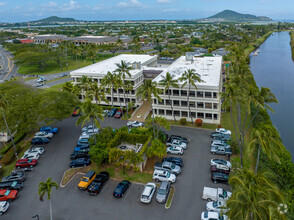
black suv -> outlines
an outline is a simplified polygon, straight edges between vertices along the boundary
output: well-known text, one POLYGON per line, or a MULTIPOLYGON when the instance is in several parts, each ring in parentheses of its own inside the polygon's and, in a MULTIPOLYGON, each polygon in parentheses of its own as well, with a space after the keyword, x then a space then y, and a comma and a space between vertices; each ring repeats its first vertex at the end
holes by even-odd
POLYGON ((2 182, 17 181, 21 181, 23 182, 25 180, 26 176, 24 172, 25 171, 19 170, 15 170, 17 171, 12 171, 12 173, 8 176, 4 177, 2 180, 2 182))
POLYGON ((90 156, 87 151, 76 151, 70 155, 70 159, 73 160, 80 158, 89 158, 90 156))
POLYGON ((179 140, 187 144, 188 144, 188 142, 187 138, 182 137, 177 135, 171 135, 167 141, 167 143, 171 143, 173 141, 171 140, 177 139, 175 140, 179 140))
POLYGON ((23 187, 23 182, 19 181, 8 181, 6 182, 0 182, 0 190, 6 189, 13 190, 21 190, 23 187))
POLYGON ((94 180, 88 188, 87 191, 92 195, 98 195, 98 194, 101 190, 104 184, 108 181, 109 177, 109 176, 108 172, 100 172, 95 178, 94 180))
POLYGON ((228 183, 228 181, 229 175, 224 173, 216 172, 212 172, 211 175, 211 180, 215 183, 220 183, 218 182, 224 183, 228 183))
POLYGON ((174 164, 179 166, 182 167, 183 167, 183 162, 181 158, 175 157, 165 157, 167 158, 163 158, 163 163, 165 161, 174 163, 174 164))

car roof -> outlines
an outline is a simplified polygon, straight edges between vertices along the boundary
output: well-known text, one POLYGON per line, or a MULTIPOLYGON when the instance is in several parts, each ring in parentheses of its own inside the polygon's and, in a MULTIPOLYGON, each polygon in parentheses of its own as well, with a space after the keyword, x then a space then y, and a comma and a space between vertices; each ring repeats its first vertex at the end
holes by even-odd
POLYGON ((166 188, 169 183, 168 181, 162 181, 160 186, 159 189, 166 189, 166 188))
POLYGON ((151 185, 147 184, 147 186, 146 184, 143 192, 142 195, 146 195, 149 196, 150 195, 152 190, 154 187, 151 185))

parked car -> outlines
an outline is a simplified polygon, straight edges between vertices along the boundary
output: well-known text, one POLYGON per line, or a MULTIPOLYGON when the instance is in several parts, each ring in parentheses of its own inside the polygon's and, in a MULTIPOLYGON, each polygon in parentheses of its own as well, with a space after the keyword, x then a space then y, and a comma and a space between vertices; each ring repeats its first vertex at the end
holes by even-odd
POLYGON ((18 195, 18 190, 14 190, 4 189, 5 190, 0 190, 0 201, 5 201, 10 200, 8 201, 16 199, 18 195))
POLYGON ((183 148, 175 146, 170 146, 172 147, 167 147, 166 152, 168 153, 166 154, 171 154, 182 155, 184 152, 183 148))
POLYGON ((150 182, 145 185, 142 193, 140 199, 142 203, 150 203, 152 200, 154 194, 156 190, 156 184, 151 182, 150 182))
POLYGON ((48 81, 43 77, 39 77, 37 80, 38 83, 48 81))
POLYGON ((62 73, 61 75, 60 73, 60 77, 64 77, 68 75, 66 73, 62 73))
POLYGON ((129 121, 128 123, 127 121, 127 126, 130 127, 143 127, 143 123, 136 121, 129 121))
POLYGON ((211 159, 211 165, 223 165, 228 166, 231 170, 232 166, 230 162, 222 159, 211 159))
POLYGON ((58 132, 58 128, 48 127, 42 127, 41 126, 40 131, 44 131, 50 133, 56 134, 58 132))
POLYGON ((99 129, 88 129, 88 130, 83 132, 82 135, 83 136, 89 136, 90 137, 94 135, 94 134, 98 134, 99 133, 99 129))
POLYGON ((37 138, 38 137, 49 138, 49 139, 53 138, 53 133, 43 132, 39 132, 35 133, 34 137, 37 138))
POLYGON ((180 140, 185 143, 188 144, 188 139, 181 136, 176 135, 172 135, 170 136, 168 141, 170 142, 175 139, 180 140))
POLYGON ((214 140, 211 144, 211 146, 215 146, 218 147, 218 146, 227 148, 231 148, 232 147, 225 142, 220 140, 214 140))
POLYGON ((120 182, 117 186, 113 193, 113 196, 117 198, 122 198, 124 193, 125 193, 131 184, 129 181, 125 180, 124 180, 120 182))
POLYGON ((49 143, 49 139, 47 138, 40 137, 36 137, 32 139, 31 142, 32 145, 41 144, 48 144, 49 143))
POLYGON ((3 178, 2 177, 2 182, 15 181, 21 181, 21 182, 25 181, 26 176, 24 172, 25 171, 19 170, 14 170, 16 171, 12 171, 12 173, 10 175, 3 178))
POLYGON ((35 85, 35 87, 40 87, 44 85, 44 83, 38 82, 36 82, 35 85))
POLYGON ((87 166, 91 164, 91 162, 89 158, 79 158, 75 160, 72 160, 69 165, 71 168, 85 166, 87 166))
POLYGON ((232 193, 225 190, 221 188, 218 188, 204 187, 203 192, 202 199, 209 201, 224 201, 228 200, 232 193))
POLYGON ((74 152, 80 152, 82 150, 88 150, 89 153, 90 150, 89 145, 87 145, 77 144, 74 150, 74 152))
POLYGON ((201 220, 228 220, 228 217, 224 215, 220 215, 222 214, 216 212, 206 211, 207 212, 202 212, 201 216, 201 220))
POLYGON ((174 183, 176 181, 176 177, 175 175, 170 173, 171 172, 160 170, 156 170, 155 168, 153 175, 153 179, 156 181, 168 181, 174 183))
POLYGON ((109 111, 110 110, 103 110, 104 117, 106 117, 108 115, 109 111))
POLYGON ((170 191, 170 182, 166 181, 162 181, 160 186, 159 187, 157 191, 156 198, 157 202, 161 203, 165 203, 167 199, 168 195, 170 191))
POLYGON ((100 172, 97 176, 96 176, 94 180, 88 188, 87 192, 88 191, 91 195, 98 195, 101 191, 101 190, 106 182, 109 180, 109 173, 105 171, 100 172))
POLYGON ((118 119, 122 117, 123 115, 123 111, 124 110, 120 109, 115 113, 114 118, 118 118, 118 119))
POLYGON ((207 202, 206 207, 207 211, 209 211, 221 213, 221 212, 224 213, 228 212, 228 209, 226 209, 226 203, 223 201, 209 201, 211 202, 207 202))
POLYGON ((180 166, 173 164, 175 163, 164 161, 166 162, 156 162, 154 166, 154 169, 160 170, 164 170, 172 173, 176 175, 180 174, 181 173, 181 169, 180 166))
POLYGON ((165 161, 174 163, 174 164, 179 166, 182 167, 184 166, 183 161, 181 158, 175 157, 167 157, 163 158, 163 163, 165 161))
POLYGON ((215 183, 220 183, 218 182, 224 183, 228 183, 228 181, 229 175, 228 175, 224 173, 216 172, 212 172, 211 175, 211 180, 215 183))
POLYGON ((218 146, 211 146, 211 153, 214 154, 224 155, 228 156, 232 155, 232 151, 230 147, 218 146))
POLYGON ((35 159, 20 159, 16 162, 15 167, 19 169, 22 168, 32 167, 36 166, 37 162, 37 160, 35 159))
POLYGON ((230 168, 226 166, 222 165, 211 165, 210 170, 212 172, 218 172, 228 174, 230 174, 230 168))
POLYGON ((223 128, 217 128, 216 131, 217 132, 229 135, 231 135, 231 131, 229 130, 227 130, 223 128))
POLYGON ((7 201, 1 201, 0 204, 0 216, 4 214, 8 209, 9 207, 9 202, 7 201))
POLYGON ((88 187, 92 182, 95 178, 96 176, 96 172, 91 170, 89 171, 82 177, 80 183, 79 181, 78 187, 79 189, 86 190, 88 187))
POLYGON ((113 117, 117 111, 117 108, 112 108, 108 113, 109 118, 110 117, 113 117))
POLYGON ((93 130, 95 134, 96 133, 99 133, 99 129, 94 125, 87 125, 89 126, 85 126, 82 128, 82 132, 87 132, 89 130, 93 130))
POLYGON ((231 140, 231 136, 229 135, 224 134, 222 133, 216 132, 212 132, 211 135, 212 138, 219 140, 227 141, 231 140))
POLYGON ((181 148, 185 149, 187 148, 187 144, 181 141, 182 140, 175 139, 170 142, 165 143, 167 144, 165 145, 170 146, 183 147, 181 148))
POLYGON ((80 107, 75 107, 72 114, 72 117, 80 116, 81 115, 81 111, 80 107))
POLYGON ((79 145, 83 145, 88 144, 89 146, 89 139, 87 138, 81 138, 83 139, 79 139, 77 143, 79 145))
POLYGON ((22 158, 20 159, 34 159, 38 160, 40 156, 39 153, 35 153, 37 152, 33 153, 28 153, 24 154, 22 158))
POLYGON ((23 154, 32 153, 39 153, 37 154, 42 155, 44 152, 45 151, 44 148, 40 147, 35 147, 33 148, 32 148, 24 152, 26 153, 23 154))
POLYGON ((88 158, 91 156, 87 153, 89 152, 78 151, 76 151, 70 155, 70 159, 73 160, 80 158, 88 158))
POLYGON ((215 139, 214 138, 211 142, 211 145, 218 144, 225 145, 228 143, 226 141, 215 139))
POLYGON ((21 190, 23 187, 23 182, 21 181, 8 181, 6 182, 0 182, 0 190, 6 189, 13 190, 21 190))

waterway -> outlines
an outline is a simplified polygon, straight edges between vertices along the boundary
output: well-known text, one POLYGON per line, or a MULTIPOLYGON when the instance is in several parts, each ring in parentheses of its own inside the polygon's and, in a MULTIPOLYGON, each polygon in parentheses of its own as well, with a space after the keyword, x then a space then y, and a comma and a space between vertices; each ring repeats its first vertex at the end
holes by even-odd
POLYGON ((269 113, 272 121, 275 126, 279 131, 284 144, 292 156, 292 160, 294 161, 294 63, 291 56, 290 37, 288 32, 281 32, 277 33, 273 33, 259 48, 260 52, 257 56, 251 56, 250 60, 251 60, 250 66, 256 82, 259 87, 268 87, 276 96, 280 103, 270 105, 275 111, 275 113, 269 113))

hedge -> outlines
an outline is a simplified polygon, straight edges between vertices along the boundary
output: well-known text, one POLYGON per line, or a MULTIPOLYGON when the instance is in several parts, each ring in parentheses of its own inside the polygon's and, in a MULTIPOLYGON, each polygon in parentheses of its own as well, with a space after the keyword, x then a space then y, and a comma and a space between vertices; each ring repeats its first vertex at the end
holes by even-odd
POLYGON ((127 142, 131 144, 135 144, 140 143, 144 144, 147 140, 149 136, 148 135, 140 134, 135 134, 129 133, 125 131, 118 131, 118 132, 115 136, 111 141, 108 146, 111 148, 116 147, 123 141, 127 142))
MULTIPOLYGON (((4 147, 0 150, 0 155, 4 155, 5 154, 10 150, 13 145, 11 141, 9 144, 4 147)), ((25 136, 25 133, 22 133, 18 135, 13 139, 15 144, 19 143, 25 136)))
POLYGON ((138 156, 143 156, 143 155, 147 149, 152 138, 152 136, 149 136, 147 140, 142 147, 140 152, 139 152, 138 156))
MULTIPOLYGON (((4 156, 1 160, 1 164, 4 165, 8 165, 13 159, 15 155, 15 152, 13 146, 4 156)), ((16 145, 16 150, 18 151, 20 147, 18 146, 20 145, 16 145)))

